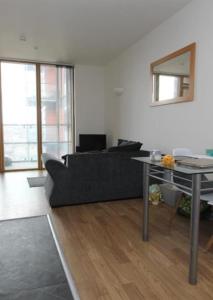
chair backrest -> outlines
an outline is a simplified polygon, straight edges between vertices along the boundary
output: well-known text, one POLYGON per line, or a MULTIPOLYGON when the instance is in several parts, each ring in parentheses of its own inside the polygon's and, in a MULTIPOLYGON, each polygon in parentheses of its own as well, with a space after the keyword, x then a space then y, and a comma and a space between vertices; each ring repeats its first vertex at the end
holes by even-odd
POLYGON ((174 148, 172 152, 173 156, 191 156, 193 154, 191 149, 187 148, 174 148))
MULTIPOLYGON (((178 156, 191 156, 193 154, 191 149, 187 148, 174 148, 172 151, 172 155, 177 157, 178 156)), ((169 170, 168 170, 164 172, 164 179, 170 180, 174 182, 175 181, 173 177, 173 172, 169 170)), ((182 184, 186 183, 183 181, 184 182, 179 182, 182 184)), ((185 176, 184 174, 183 178, 185 176)))

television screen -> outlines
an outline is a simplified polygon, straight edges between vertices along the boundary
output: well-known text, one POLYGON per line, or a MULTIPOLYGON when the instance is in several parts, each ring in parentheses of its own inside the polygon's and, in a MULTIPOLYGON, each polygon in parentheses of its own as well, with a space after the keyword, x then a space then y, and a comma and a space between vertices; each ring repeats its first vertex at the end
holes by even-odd
POLYGON ((106 135, 104 134, 79 134, 79 141, 80 151, 84 151, 101 150, 106 149, 106 135))

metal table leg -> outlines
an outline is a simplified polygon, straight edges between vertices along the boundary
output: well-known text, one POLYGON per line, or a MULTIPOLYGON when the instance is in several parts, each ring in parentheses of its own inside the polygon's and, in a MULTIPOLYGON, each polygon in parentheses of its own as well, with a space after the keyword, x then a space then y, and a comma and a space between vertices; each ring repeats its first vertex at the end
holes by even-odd
POLYGON ((149 165, 145 163, 143 165, 143 239, 144 241, 148 241, 149 238, 148 235, 149 215, 149 165))
POLYGON ((200 189, 201 175, 199 174, 195 174, 193 175, 192 176, 192 198, 191 217, 190 238, 190 258, 189 279, 189 283, 193 284, 194 286, 197 282, 197 269, 198 253, 199 233, 199 228, 200 208, 200 189))

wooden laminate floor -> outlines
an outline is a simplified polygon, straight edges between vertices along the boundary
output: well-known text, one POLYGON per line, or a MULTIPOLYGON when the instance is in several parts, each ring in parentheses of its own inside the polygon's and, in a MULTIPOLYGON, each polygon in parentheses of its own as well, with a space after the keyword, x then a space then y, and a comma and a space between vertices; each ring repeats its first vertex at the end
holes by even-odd
POLYGON ((187 281, 188 274, 189 242, 188 234, 189 230, 189 220, 183 217, 177 216, 171 232, 168 228, 168 211, 164 206, 150 207, 150 242, 144 243, 141 237, 142 213, 142 201, 136 199, 66 207, 50 210, 44 196, 43 188, 29 188, 26 180, 26 176, 34 176, 24 173, 10 173, 0 176, 0 215, 1 219, 27 216, 46 213, 50 212, 54 221, 55 227, 80 296, 81 300, 140 300, 145 299, 149 300, 156 299, 166 300, 177 299, 185 300, 196 299, 213 299, 213 252, 206 253, 203 247, 213 231, 211 222, 201 221, 199 264, 199 281, 197 286, 190 286, 187 281), (10 190, 14 183, 19 185, 16 189, 10 190))
POLYGON ((28 184, 27 177, 34 177, 46 174, 41 171, 26 171, 24 172, 14 172, 0 173, 0 220, 4 219, 8 219, 38 215, 47 214, 50 210, 48 203, 45 198, 44 189, 43 187, 30 188, 28 184))

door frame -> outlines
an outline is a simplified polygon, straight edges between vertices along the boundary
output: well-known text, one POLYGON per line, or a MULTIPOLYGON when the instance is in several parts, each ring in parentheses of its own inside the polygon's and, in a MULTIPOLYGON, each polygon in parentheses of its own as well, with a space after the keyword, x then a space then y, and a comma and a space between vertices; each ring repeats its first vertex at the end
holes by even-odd
POLYGON ((3 137, 3 121, 2 104, 2 92, 1 75, 1 60, 0 63, 0 171, 1 173, 4 172, 4 154, 3 137))
POLYGON ((36 86, 37 110, 37 144, 38 162, 38 169, 41 170, 43 169, 42 160, 41 161, 42 149, 42 121, 41 102, 41 83, 40 64, 36 63, 36 86))

